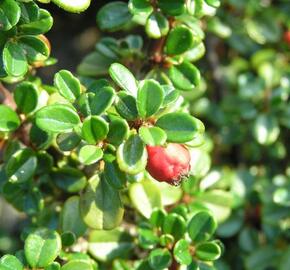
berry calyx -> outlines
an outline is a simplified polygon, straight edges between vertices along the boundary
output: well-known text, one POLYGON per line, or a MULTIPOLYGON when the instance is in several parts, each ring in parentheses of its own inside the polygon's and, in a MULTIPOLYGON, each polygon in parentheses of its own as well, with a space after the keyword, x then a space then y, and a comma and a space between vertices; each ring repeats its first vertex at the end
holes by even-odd
POLYGON ((146 169, 152 177, 158 181, 162 182, 166 182, 173 185, 178 185, 184 176, 188 175, 190 168, 190 155, 188 149, 184 146, 180 144, 172 143, 168 143, 166 147, 158 146, 151 146, 147 145, 147 149, 148 155, 147 165, 146 169))

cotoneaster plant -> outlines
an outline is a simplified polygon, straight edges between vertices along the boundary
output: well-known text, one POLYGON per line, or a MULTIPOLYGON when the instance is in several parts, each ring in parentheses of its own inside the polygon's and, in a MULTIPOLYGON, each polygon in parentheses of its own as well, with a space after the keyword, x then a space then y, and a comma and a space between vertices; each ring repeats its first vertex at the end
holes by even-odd
MULTIPOLYGON (((205 24, 207 16, 214 16, 220 2, 216 0, 195 1, 133 0, 128 3, 117 1, 108 3, 97 12, 97 24, 103 32, 130 31, 139 25, 145 36, 130 34, 118 39, 108 36, 102 37, 95 46, 95 51, 85 57, 77 69, 77 75, 62 69, 55 74, 52 85, 44 84, 37 74, 37 68, 54 64, 56 60, 50 57, 53 47, 44 35, 53 25, 53 16, 46 10, 39 7, 35 1, 3 0, 0 4, 0 38, 1 58, 0 75, 2 83, 0 90, 4 100, 0 106, 0 148, 1 152, 0 181, 1 194, 17 211, 25 213, 25 221, 21 229, 22 248, 12 254, 6 254, 0 260, 0 269, 88 270, 105 269, 154 269, 215 269, 215 262, 223 254, 223 244, 213 237, 218 223, 225 218, 216 211, 210 198, 221 192, 213 190, 199 189, 199 180, 208 172, 210 165, 209 151, 210 143, 204 135, 204 125, 200 120, 190 114, 185 92, 198 91, 205 84, 199 70, 193 63, 204 55, 205 24), (193 188, 198 192, 195 197, 190 198, 193 188)), ((53 0, 55 4, 68 11, 77 13, 86 9, 91 1, 53 0)))

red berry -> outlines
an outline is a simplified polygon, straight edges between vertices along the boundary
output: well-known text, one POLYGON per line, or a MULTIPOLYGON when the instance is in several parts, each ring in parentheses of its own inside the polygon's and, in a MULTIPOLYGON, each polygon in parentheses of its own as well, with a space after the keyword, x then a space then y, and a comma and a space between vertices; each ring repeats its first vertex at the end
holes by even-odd
POLYGON ((160 182, 164 181, 170 184, 176 185, 179 184, 182 179, 182 177, 188 175, 190 168, 190 155, 188 149, 182 145, 174 143, 169 143, 166 147, 158 146, 147 146, 148 157, 147 166, 147 170, 152 177, 160 182))
POLYGON ((290 30, 286 30, 288 31, 284 32, 284 40, 290 47, 290 30))

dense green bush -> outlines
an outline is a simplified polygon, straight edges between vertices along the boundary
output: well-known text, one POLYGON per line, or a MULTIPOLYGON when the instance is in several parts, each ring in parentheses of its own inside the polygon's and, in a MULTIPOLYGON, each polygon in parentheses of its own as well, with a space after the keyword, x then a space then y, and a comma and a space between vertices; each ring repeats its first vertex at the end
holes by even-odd
MULTIPOLYGON (((0 231, 0 269, 89 270, 105 269, 122 270, 187 270, 227 269, 284 270, 290 269, 290 190, 289 143, 290 109, 289 103, 290 85, 289 47, 290 7, 288 0, 267 1, 257 0, 150 0, 111 1, 96 11, 97 26, 103 34, 96 44, 94 50, 85 57, 77 67, 77 75, 62 69, 55 74, 51 85, 45 84, 37 74, 38 68, 55 64, 57 60, 50 56, 54 47, 44 35, 53 27, 53 16, 45 8, 49 0, 0 0, 0 81, 0 92, 2 99, 0 107, 0 190, 3 198, 22 214, 18 221, 19 235, 13 236, 0 231), (152 159, 150 148, 157 151, 157 158, 152 159), (165 172, 168 177, 157 177, 165 172)), ((69 12, 83 12, 90 4, 90 0, 51 0, 55 4, 69 12)), ((0 219, 4 225, 8 215, 7 211, 0 219)))

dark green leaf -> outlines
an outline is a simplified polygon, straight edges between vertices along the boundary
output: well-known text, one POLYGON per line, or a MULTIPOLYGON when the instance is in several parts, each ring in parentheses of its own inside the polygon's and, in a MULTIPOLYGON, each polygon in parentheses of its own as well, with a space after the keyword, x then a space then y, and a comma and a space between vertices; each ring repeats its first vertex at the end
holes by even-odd
POLYGON ((81 260, 72 260, 68 262, 61 267, 61 270, 91 270, 95 270, 89 261, 81 260))
POLYGON ((9 107, 5 105, 0 105, 0 115, 2 116, 0 119, 0 131, 2 132, 6 132, 13 131, 18 128, 20 124, 20 120, 17 114, 9 107))
POLYGON ((131 184, 129 187, 129 192, 130 198, 132 202, 135 207, 141 214, 147 218, 150 218, 152 212, 154 208, 160 208, 162 207, 161 200, 161 196, 160 191, 157 186, 153 184, 150 180, 143 180, 143 181, 131 184))
POLYGON ((25 52, 25 54, 29 63, 32 64, 39 61, 43 62, 44 61, 48 58, 50 53, 50 49, 48 45, 40 38, 36 36, 24 36, 20 38, 19 39, 19 43, 25 52))
POLYGON ((4 255, 0 260, 0 269, 3 270, 23 270, 24 268, 22 264, 15 256, 9 255, 4 255))
POLYGON ((163 89, 157 81, 150 79, 152 80, 147 80, 143 81, 140 83, 138 92, 137 97, 137 107, 139 115, 143 118, 147 118, 157 113, 163 103, 164 95, 163 89))
POLYGON ((28 64, 26 58, 24 49, 17 42, 13 41, 8 41, 5 45, 4 49, 3 50, 3 58, 4 68, 8 75, 16 77, 19 77, 25 75, 28 70, 28 64))
POLYGON ((56 104, 52 105, 49 105, 39 110, 36 114, 36 124, 42 129, 46 131, 55 132, 63 132, 70 131, 80 123, 80 119, 76 111, 71 107, 67 105, 63 104, 56 104))
POLYGON ((158 5, 163 12, 171 16, 176 16, 180 15, 185 12, 185 0, 159 0, 158 3, 158 5))
POLYGON ((129 132, 129 127, 127 121, 121 118, 116 118, 111 121, 109 125, 109 132, 107 136, 107 138, 108 142, 114 145, 119 145, 126 139, 127 139, 129 132))
POLYGON ((123 218, 124 210, 120 197, 119 192, 106 182, 108 181, 104 178, 100 179, 98 175, 96 175, 90 179, 87 187, 85 192, 82 194, 80 203, 81 207, 81 214, 84 221, 88 227, 99 230, 110 230, 114 228, 119 225, 123 218))
POLYGON ((34 268, 41 268, 47 266, 54 261, 59 254, 61 250, 61 239, 58 233, 55 231, 44 228, 42 229, 38 229, 32 233, 28 235, 25 241, 25 245, 24 249, 26 258, 30 266, 34 268))
POLYGON ((169 76, 172 81, 172 82, 176 88, 181 90, 188 91, 192 90, 197 86, 199 85, 200 81, 200 73, 198 69, 193 65, 189 62, 184 61, 183 63, 177 66, 172 66, 169 70, 169 76))
POLYGON ((171 255, 169 251, 167 249, 163 249, 159 248, 152 251, 151 252, 149 255, 149 263, 151 267, 155 270, 159 270, 168 268, 171 265, 172 261, 171 255))
POLYGON ((174 249, 174 257, 177 262, 184 265, 188 265, 191 264, 192 260, 192 256, 189 249, 189 244, 185 239, 181 239, 175 244, 174 249))
POLYGON ((83 222, 80 215, 80 209, 79 202, 80 200, 78 196, 73 196, 66 200, 66 201, 63 206, 60 217, 60 225, 62 232, 68 232, 66 231, 72 232, 78 237, 83 235, 86 231, 86 226, 83 222))
POLYGON ((113 88, 111 87, 104 87, 97 91, 95 91, 94 97, 90 99, 90 104, 91 114, 94 115, 99 115, 106 111, 111 106, 114 101, 115 92, 113 88))
POLYGON ((115 2, 109 3, 102 7, 98 12, 97 17, 97 21, 98 25, 102 31, 116 31, 122 29, 127 23, 131 21, 132 16, 129 11, 127 3, 117 1, 115 2))
POLYGON ((100 141, 106 138, 107 135, 109 131, 109 126, 107 122, 102 118, 97 116, 93 116, 88 118, 83 122, 82 131, 82 136, 84 140, 91 144, 95 144, 100 141))
POLYGON ((128 255, 129 251, 134 247, 133 239, 128 233, 124 231, 119 229, 107 231, 92 231, 89 236, 89 251, 92 256, 98 260, 103 261, 110 261, 116 258, 121 258, 128 255))
POLYGON ((150 222, 153 226, 157 227, 161 227, 163 224, 166 216, 166 212, 163 209, 157 208, 153 210, 150 217, 150 222))
POLYGON ((146 24, 146 32, 149 37, 157 39, 161 38, 163 36, 167 35, 167 34, 169 31, 169 23, 167 19, 163 14, 158 12, 153 12, 148 18, 146 24))
POLYGON ((116 161, 112 161, 114 162, 106 162, 104 172, 104 176, 110 185, 117 189, 123 189, 126 183, 126 177, 125 173, 120 170, 118 165, 116 161))
POLYGON ((19 183, 28 181, 34 174, 37 166, 37 159, 34 153, 31 149, 27 148, 26 149, 20 150, 13 154, 11 158, 9 160, 6 167, 6 173, 8 177, 10 182, 15 182, 19 183))
POLYGON ((75 77, 74 77, 72 73, 66 70, 62 70, 55 74, 54 80, 54 84, 56 88, 57 87, 60 94, 65 98, 71 102, 73 102, 80 96, 81 90, 81 86, 79 80, 75 77))
POLYGON ((145 150, 145 146, 143 142, 138 135, 131 135, 128 139, 128 140, 121 144, 118 149, 117 154, 117 159, 120 169, 130 174, 136 174, 144 170, 146 166, 147 160, 147 151, 145 150))
POLYGON ((171 213, 165 217, 164 222, 162 228, 163 233, 170 234, 177 240, 181 238, 184 234, 186 230, 186 223, 183 217, 175 213, 171 213))
POLYGON ((212 215, 207 212, 200 212, 196 214, 195 214, 192 218, 188 224, 188 228, 187 228, 189 235, 193 242, 196 242, 194 243, 205 241, 209 239, 213 234, 216 229, 217 225, 212 215))
POLYGON ((175 113, 169 113, 162 116, 157 120, 156 125, 165 131, 167 135, 167 140, 173 142, 180 142, 178 143, 186 142, 191 140, 196 136, 199 131, 199 120, 193 117, 186 113, 181 112, 177 112, 175 113))
POLYGON ((80 150, 78 155, 79 161, 85 165, 90 165, 95 163, 99 161, 103 156, 103 152, 101 148, 97 146, 93 145, 84 145, 80 150))
POLYGON ((35 85, 29 82, 23 82, 17 86, 14 92, 14 99, 16 103, 18 108, 22 113, 27 114, 28 114, 35 110, 38 104, 38 94, 37 89, 35 85))
POLYGON ((183 25, 179 25, 181 26, 177 26, 171 30, 168 36, 165 47, 167 54, 172 55, 178 55, 184 53, 192 47, 194 42, 193 34, 189 28, 183 25))
POLYGON ((167 137, 166 132, 161 129, 157 127, 141 127, 139 130, 139 135, 145 144, 148 145, 155 146, 160 145, 164 145, 166 141, 167 137))
POLYGON ((37 35, 42 34, 48 32, 51 28, 53 24, 53 19, 49 12, 43 9, 40 9, 37 17, 33 17, 31 21, 24 22, 24 23, 19 26, 19 30, 24 33, 30 35, 37 35))
POLYGON ((62 133, 57 136, 56 140, 57 144, 61 151, 70 151, 77 147, 81 141, 81 138, 74 132, 70 132, 68 133, 62 133))
POLYGON ((150 14, 153 10, 153 8, 151 4, 148 0, 130 0, 129 3, 129 8, 132 14, 136 15, 140 15, 145 16, 150 14))
POLYGON ((2 0, 0 4, 0 30, 3 31, 7 31, 11 29, 12 27, 16 25, 20 18, 21 11, 19 6, 16 1, 12 0, 2 0))
POLYGON ((204 242, 206 243, 202 243, 196 246, 195 255, 196 253, 197 258, 201 259, 199 260, 210 261, 217 260, 221 255, 221 249, 217 243, 213 242, 204 242))
POLYGON ((56 169, 53 171, 51 175, 53 180, 57 186, 67 192, 72 193, 78 192, 82 190, 86 185, 86 178, 84 174, 79 170, 74 168, 67 167, 63 167, 65 168, 56 169))
POLYGON ((116 83, 124 90, 128 92, 130 94, 136 97, 137 95, 138 88, 136 80, 132 73, 124 66, 118 63, 115 63, 111 65, 109 69, 109 73, 111 77, 114 81, 116 83))
POLYGON ((136 99, 132 96, 127 94, 127 93, 123 91, 118 93, 118 100, 116 105, 116 109, 119 114, 124 118, 128 120, 135 120, 138 116, 138 112, 137 108, 136 99))

